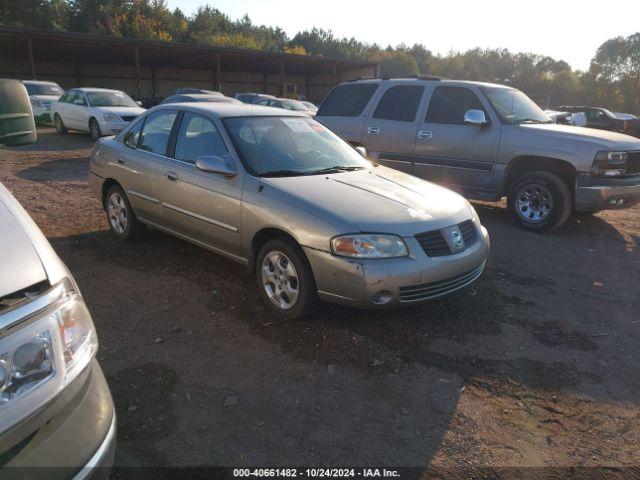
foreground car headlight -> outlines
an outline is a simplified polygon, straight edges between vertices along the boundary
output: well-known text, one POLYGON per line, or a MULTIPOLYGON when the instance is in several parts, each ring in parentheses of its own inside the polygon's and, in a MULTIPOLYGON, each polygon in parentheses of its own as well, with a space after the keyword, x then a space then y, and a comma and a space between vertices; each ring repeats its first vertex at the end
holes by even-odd
POLYGON ((41 107, 43 106, 41 102, 42 101, 40 101, 36 99, 32 99, 30 100, 32 107, 41 107))
POLYGON ((4 431, 48 402, 63 389, 85 369, 97 351, 97 338, 91 317, 81 296, 74 291, 70 281, 66 281, 53 288, 54 295, 52 302, 46 310, 24 327, 20 323, 14 331, 0 340, 0 432, 4 431))
POLYGON ((358 258, 385 258, 402 257, 408 255, 408 250, 402 238, 394 235, 382 234, 354 234, 335 237, 331 240, 331 245, 332 253, 339 256, 358 258))
POLYGON ((622 176, 626 175, 628 152, 614 152, 602 151, 597 153, 593 163, 591 171, 592 175, 602 177, 616 177, 622 176))
POLYGON ((121 122, 123 121, 120 116, 112 113, 104 113, 103 115, 103 119, 107 122, 121 122))

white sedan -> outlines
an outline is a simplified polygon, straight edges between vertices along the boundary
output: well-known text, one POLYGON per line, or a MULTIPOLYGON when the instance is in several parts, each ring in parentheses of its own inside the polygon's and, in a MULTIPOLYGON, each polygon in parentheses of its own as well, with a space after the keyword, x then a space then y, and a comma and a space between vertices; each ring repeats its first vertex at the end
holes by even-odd
POLYGON ((128 123, 146 110, 125 93, 121 91, 96 88, 75 88, 67 91, 58 101, 53 103, 51 107, 51 115, 58 133, 66 133, 69 129, 89 132, 94 140, 103 136, 117 134, 126 127, 128 123))

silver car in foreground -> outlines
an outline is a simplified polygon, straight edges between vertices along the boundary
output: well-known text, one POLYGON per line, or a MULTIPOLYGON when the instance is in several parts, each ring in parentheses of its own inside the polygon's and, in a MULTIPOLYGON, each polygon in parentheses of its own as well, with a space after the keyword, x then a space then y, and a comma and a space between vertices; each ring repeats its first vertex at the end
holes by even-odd
POLYGON ((90 314, 72 276, 31 218, 0 182, 0 258, 2 265, 0 280, 0 453, 3 459, 0 478, 107 478, 109 471, 105 468, 95 471, 96 467, 110 467, 115 455, 116 419, 112 398, 102 370, 95 357, 98 346, 96 333, 90 314))
POLYGON ((302 113, 250 105, 189 103, 158 106, 136 120, 116 137, 99 140, 92 154, 89 183, 93 192, 103 203, 112 232, 121 239, 134 238, 144 223, 238 261, 255 270, 261 295, 272 310, 290 319, 313 314, 321 300, 367 308, 409 305, 440 297, 470 284, 482 274, 489 250, 489 237, 472 206, 461 195, 410 175, 369 162, 359 152, 322 125, 302 113))

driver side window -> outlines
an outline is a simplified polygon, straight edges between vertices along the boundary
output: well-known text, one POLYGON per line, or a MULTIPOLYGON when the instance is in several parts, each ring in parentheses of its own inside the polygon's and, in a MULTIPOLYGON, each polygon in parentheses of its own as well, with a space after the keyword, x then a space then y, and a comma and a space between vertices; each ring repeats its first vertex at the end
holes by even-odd
POLYGON ((484 111, 486 119, 488 116, 482 104, 474 92, 466 88, 460 87, 441 87, 436 88, 431 98, 429 108, 426 117, 426 123, 459 124, 464 125, 464 117, 466 112, 473 109, 484 111))
POLYGON ((185 112, 181 122, 180 127, 176 141, 175 158, 186 162, 193 163, 201 156, 222 156, 228 153, 227 149, 218 130, 210 119, 200 115, 189 112, 185 112))

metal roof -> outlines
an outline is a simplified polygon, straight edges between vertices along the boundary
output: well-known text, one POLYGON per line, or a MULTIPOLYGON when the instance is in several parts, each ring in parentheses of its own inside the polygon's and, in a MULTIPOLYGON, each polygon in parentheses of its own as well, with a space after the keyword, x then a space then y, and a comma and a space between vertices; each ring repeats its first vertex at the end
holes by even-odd
POLYGON ((283 60, 287 74, 317 74, 328 73, 334 70, 343 71, 376 66, 376 63, 305 55, 296 55, 274 52, 150 40, 145 40, 105 35, 18 28, 2 26, 0 30, 0 58, 29 59, 29 42, 30 40, 35 61, 69 61, 81 63, 108 64, 135 64, 136 50, 140 66, 153 67, 207 69, 216 69, 218 57, 223 71, 279 73, 283 60))

